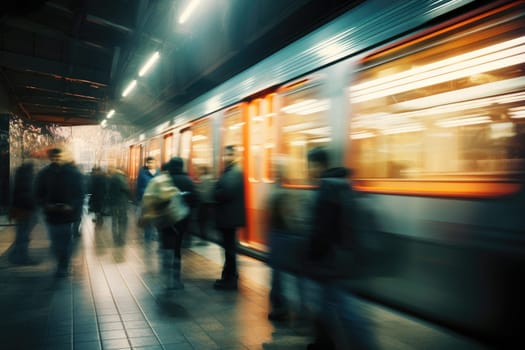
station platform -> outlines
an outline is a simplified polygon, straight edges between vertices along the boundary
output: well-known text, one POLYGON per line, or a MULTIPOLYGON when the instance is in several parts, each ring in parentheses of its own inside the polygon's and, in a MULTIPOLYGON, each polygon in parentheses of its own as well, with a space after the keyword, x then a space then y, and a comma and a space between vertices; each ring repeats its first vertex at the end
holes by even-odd
MULTIPOLYGON (((313 339, 311 321, 296 319, 283 323, 273 323, 268 320, 269 302, 270 269, 262 262, 246 256, 239 256, 239 291, 219 291, 213 289, 213 282, 220 274, 222 263, 222 250, 218 245, 192 238, 191 243, 183 251, 183 274, 184 290, 166 292, 159 271, 156 241, 145 243, 130 216, 130 226, 127 243, 124 247, 114 247, 110 231, 111 225, 110 218, 106 218, 103 227, 95 229, 90 216, 84 216, 82 227, 82 235, 76 242, 71 276, 59 279, 54 277, 54 262, 49 252, 49 243, 42 219, 34 229, 29 253, 39 264, 32 266, 16 266, 8 262, 7 251, 14 237, 14 227, 0 226, 0 348, 4 350, 18 349, 73 349, 84 350, 111 349, 176 350, 199 349, 249 350, 266 349, 304 349, 313 339)), ((362 308, 373 329, 373 334, 380 349, 463 349, 475 350, 488 348, 472 340, 374 303, 356 299, 354 304, 362 308)))

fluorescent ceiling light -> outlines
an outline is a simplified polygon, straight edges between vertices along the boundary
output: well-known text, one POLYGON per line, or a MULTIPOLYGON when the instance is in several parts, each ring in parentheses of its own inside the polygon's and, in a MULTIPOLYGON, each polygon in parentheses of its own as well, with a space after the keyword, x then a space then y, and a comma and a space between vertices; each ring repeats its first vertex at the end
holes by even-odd
POLYGON ((509 110, 510 114, 510 118, 514 119, 518 119, 525 118, 525 106, 520 106, 518 107, 510 108, 509 110))
POLYGON ((103 127, 105 127, 107 123, 107 121, 105 118, 101 123, 100 125, 103 127))
POLYGON ((436 122, 435 124, 440 127, 446 127, 444 128, 453 127, 471 125, 481 124, 486 123, 490 123, 492 119, 488 116, 472 116, 472 117, 449 119, 436 122))
POLYGON ((144 76, 147 72, 159 58, 159 52, 157 51, 152 55, 139 71, 139 77, 140 77, 144 76))
POLYGON ((179 19, 179 23, 182 24, 184 23, 194 10, 197 6, 199 4, 200 0, 192 0, 191 2, 186 8, 183 12, 179 19))
POLYGON ((372 137, 376 136, 373 133, 369 132, 358 132, 356 133, 352 133, 350 136, 350 138, 355 140, 359 139, 363 139, 372 137))
POLYGON ((353 102, 357 103, 412 90, 457 79, 464 77, 496 70, 506 67, 520 64, 525 62, 525 35, 518 38, 477 50, 426 65, 382 78, 372 80, 351 87, 351 98, 353 102))
POLYGON ((108 119, 112 117, 114 115, 115 111, 114 109, 113 109, 109 111, 107 115, 107 117, 108 119))
POLYGON ((332 141, 330 137, 324 137, 326 138, 322 138, 312 139, 309 141, 312 143, 324 143, 332 141))
POLYGON ((321 127, 309 129, 301 131, 302 133, 312 135, 329 135, 330 133, 330 128, 326 126, 327 127, 321 127))
POLYGON ((126 97, 135 87, 137 83, 137 80, 133 80, 126 88, 123 92, 122 95, 122 97, 126 97))
POLYGON ((282 109, 285 113, 290 114, 308 115, 327 110, 330 106, 329 100, 325 99, 320 100, 314 99, 308 99, 283 107, 282 109))
POLYGON ((203 135, 194 135, 196 136, 192 136, 192 140, 193 142, 200 141, 207 139, 207 137, 203 135))
POLYGON ((425 130, 425 129, 422 124, 418 123, 411 123, 413 124, 408 124, 401 126, 383 130, 382 133, 386 135, 402 133, 406 133, 422 131, 425 130))
POLYGON ((429 96, 401 102, 391 106, 392 108, 407 109, 420 109, 460 102, 488 96, 511 92, 511 91, 523 88, 525 85, 525 77, 517 77, 467 88, 455 90, 429 96))

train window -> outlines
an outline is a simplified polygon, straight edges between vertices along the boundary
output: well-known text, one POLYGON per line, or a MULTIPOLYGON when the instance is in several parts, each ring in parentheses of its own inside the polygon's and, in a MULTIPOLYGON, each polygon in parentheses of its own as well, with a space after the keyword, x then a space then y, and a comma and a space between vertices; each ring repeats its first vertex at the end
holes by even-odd
POLYGON ((307 153, 310 149, 328 144, 331 140, 330 135, 330 129, 325 111, 329 109, 330 103, 328 99, 322 96, 319 84, 315 85, 311 84, 297 87, 290 91, 286 91, 281 94, 280 122, 281 140, 281 152, 286 161, 282 162, 280 171, 283 183, 291 185, 305 185, 309 184, 309 180, 307 170, 307 153))
POLYGON ((129 166, 128 170, 129 176, 131 182, 135 182, 137 178, 139 170, 141 166, 142 162, 142 146, 140 145, 135 145, 130 147, 129 166))
POLYGON ((157 161, 157 162, 161 161, 160 157, 161 153, 161 144, 160 139, 161 138, 157 137, 150 140, 147 147, 147 156, 154 157, 157 161))
POLYGON ((191 150, 191 144, 192 132, 190 129, 186 129, 181 132, 180 141, 180 152, 179 156, 184 160, 184 170, 188 172, 191 176, 191 166, 190 162, 191 150))
POLYGON ((243 155, 244 139, 244 134, 245 124, 243 115, 244 113, 244 105, 240 105, 229 109, 225 113, 223 121, 222 136, 222 148, 228 145, 232 145, 236 146, 238 150, 237 155, 239 157, 238 161, 240 166, 242 167, 244 163, 243 155))
POLYGON ((202 167, 206 167, 210 174, 215 174, 213 163, 213 150, 212 133, 211 122, 209 118, 207 118, 198 122, 192 127, 191 150, 192 159, 191 161, 192 173, 195 177, 199 174, 202 167))
POLYGON ((173 134, 171 133, 164 136, 163 141, 162 162, 165 163, 169 161, 173 156, 173 134))
POLYGON ((273 181, 271 165, 271 161, 275 147, 274 134, 274 125, 273 120, 274 116, 273 109, 273 94, 263 99, 257 99, 251 102, 249 106, 249 143, 250 147, 248 156, 249 170, 249 181, 255 182, 263 180, 267 182, 273 181))
POLYGON ((507 186, 520 176, 525 168, 525 42, 523 17, 504 11, 497 16, 483 18, 436 33, 422 40, 365 59, 358 75, 349 88, 349 96, 352 107, 349 161, 353 168, 358 188, 372 191, 437 195, 488 196, 509 193, 517 189, 517 185, 507 186))

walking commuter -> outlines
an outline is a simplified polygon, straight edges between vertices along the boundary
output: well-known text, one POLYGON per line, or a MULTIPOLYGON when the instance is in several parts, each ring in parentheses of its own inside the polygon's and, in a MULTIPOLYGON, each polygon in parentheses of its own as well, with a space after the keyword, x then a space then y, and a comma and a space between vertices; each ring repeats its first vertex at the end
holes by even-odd
POLYGON ((191 211, 195 210, 198 206, 199 198, 194 184, 187 173, 183 172, 183 159, 178 157, 174 157, 166 164, 165 169, 171 178, 173 184, 182 192, 185 203, 190 208, 190 213, 183 219, 173 224, 166 225, 158 224, 157 228, 160 234, 160 238, 161 248, 163 273, 168 289, 181 289, 185 287, 181 281, 181 247, 184 236, 188 234, 189 225, 192 216, 191 211))
POLYGON ((77 168, 70 165, 65 159, 63 149, 59 148, 54 148, 48 151, 48 156, 51 163, 40 171, 37 176, 35 186, 36 201, 42 207, 50 238, 51 238, 51 247, 57 263, 56 277, 65 277, 68 273, 72 249, 73 224, 77 221, 81 214, 84 194, 82 175, 77 168))
POLYGON ((210 174, 208 166, 203 166, 199 168, 200 173, 199 176, 199 181, 197 185, 197 189, 199 193, 200 199, 200 203, 198 213, 199 232, 203 240, 208 240, 208 232, 210 224, 211 218, 213 217, 214 205, 213 193, 213 189, 215 182, 212 174, 210 174))
POLYGON ((315 341, 308 346, 308 350, 323 349, 374 349, 374 341, 366 321, 359 313, 358 309, 352 305, 352 298, 345 298, 345 293, 337 283, 343 278, 340 271, 354 268, 345 262, 344 267, 337 258, 336 250, 345 242, 350 239, 344 235, 352 235, 356 232, 347 232, 348 227, 344 227, 343 222, 352 215, 345 206, 354 202, 343 196, 352 196, 350 184, 347 178, 349 171, 342 167, 329 168, 329 153, 323 148, 314 148, 308 152, 308 168, 310 176, 319 185, 314 202, 312 216, 312 233, 308 253, 308 271, 318 271, 313 275, 321 285, 320 305, 315 322, 315 341))
MULTIPOLYGON (((156 161, 154 157, 148 156, 145 160, 145 166, 140 169, 138 176, 136 188, 136 199, 139 204, 139 208, 146 188, 150 180, 154 177, 159 173, 159 169, 157 167, 156 161)), ((152 223, 146 223, 144 227, 144 238, 146 243, 148 243, 156 238, 156 232, 155 228, 152 223)), ((137 216, 141 217, 140 211, 137 216)))
POLYGON ((121 170, 116 168, 111 168, 109 173, 108 186, 108 204, 112 220, 112 233, 114 244, 118 246, 122 246, 125 244, 128 225, 128 202, 131 198, 131 193, 129 187, 128 180, 125 173, 121 170))
POLYGON ((222 237, 222 243, 224 250, 225 260, 222 272, 221 278, 215 281, 214 288, 228 290, 236 290, 238 277, 236 251, 237 242, 236 235, 236 230, 245 225, 245 198, 244 191, 243 174, 238 164, 236 156, 236 148, 231 145, 224 147, 223 161, 224 163, 224 170, 214 188, 214 197, 216 204, 216 226, 222 237))
POLYGON ((89 201, 89 210, 94 213, 95 216, 93 220, 99 227, 103 225, 103 219, 107 197, 107 177, 103 170, 99 167, 94 167, 90 179, 90 189, 89 191, 91 194, 89 201))
POLYGON ((28 254, 28 248, 30 240, 30 235, 37 221, 37 217, 36 204, 33 191, 34 173, 34 163, 31 161, 26 161, 15 171, 14 183, 12 195, 12 201, 9 213, 9 218, 15 220, 16 226, 16 233, 15 240, 8 257, 11 263, 23 265, 31 265, 36 263, 30 258, 28 254))

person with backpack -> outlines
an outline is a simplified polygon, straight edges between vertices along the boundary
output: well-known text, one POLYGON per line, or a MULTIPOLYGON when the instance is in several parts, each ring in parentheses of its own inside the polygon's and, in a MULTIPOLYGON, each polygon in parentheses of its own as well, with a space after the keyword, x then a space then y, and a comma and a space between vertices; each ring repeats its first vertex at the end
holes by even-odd
POLYGON ((162 273, 168 290, 175 289, 183 289, 184 285, 181 281, 181 249, 183 237, 188 231, 192 210, 198 206, 199 198, 194 183, 183 170, 183 159, 178 157, 173 157, 168 163, 163 166, 163 171, 149 182, 145 190, 142 203, 142 220, 144 224, 154 223, 160 235, 162 273))
POLYGON ((350 292, 342 290, 338 282, 350 277, 355 266, 348 266, 352 264, 353 248, 356 233, 352 225, 355 219, 353 192, 348 180, 349 170, 342 167, 329 167, 330 162, 328 150, 318 147, 309 151, 307 156, 309 175, 318 186, 315 196, 312 215, 312 229, 307 256, 306 269, 312 278, 321 285, 320 294, 321 305, 315 319, 314 329, 315 337, 314 343, 308 345, 307 350, 354 349, 374 349, 374 341, 366 321, 359 312, 357 307, 352 305, 350 298, 343 297, 350 292))

